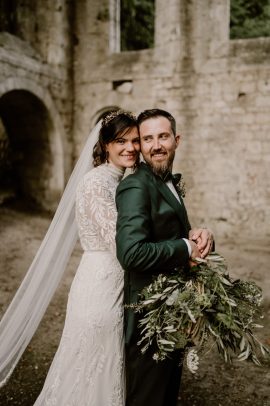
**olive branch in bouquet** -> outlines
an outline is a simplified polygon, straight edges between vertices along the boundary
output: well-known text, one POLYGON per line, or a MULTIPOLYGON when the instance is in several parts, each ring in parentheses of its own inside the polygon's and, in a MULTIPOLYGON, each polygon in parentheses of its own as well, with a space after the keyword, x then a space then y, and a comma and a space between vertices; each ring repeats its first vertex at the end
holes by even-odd
POLYGON ((137 312, 142 314, 139 324, 142 337, 138 344, 143 354, 153 343, 156 349, 153 358, 158 362, 170 356, 170 353, 177 349, 184 349, 192 347, 187 356, 187 367, 194 373, 198 367, 199 354, 214 344, 226 362, 231 362, 233 357, 237 357, 239 361, 250 360, 256 364, 261 366, 261 359, 270 353, 269 348, 261 342, 254 333, 254 329, 262 326, 256 323, 256 319, 263 316, 261 307, 262 295, 261 289, 253 282, 233 279, 229 276, 226 263, 223 257, 216 253, 212 253, 204 260, 198 259, 196 265, 188 270, 180 270, 172 275, 161 274, 147 287, 143 289, 139 303, 130 306, 137 312))

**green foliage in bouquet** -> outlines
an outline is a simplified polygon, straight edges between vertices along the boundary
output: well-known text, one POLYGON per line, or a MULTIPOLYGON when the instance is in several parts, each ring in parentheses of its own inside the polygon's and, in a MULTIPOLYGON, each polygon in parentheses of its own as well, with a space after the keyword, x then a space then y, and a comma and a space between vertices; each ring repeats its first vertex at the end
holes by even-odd
POLYGON ((261 365, 260 359, 270 353, 269 349, 259 341, 253 331, 257 327, 263 327, 254 322, 262 313, 261 307, 262 295, 261 290, 255 283, 241 280, 234 280, 229 276, 224 258, 216 253, 212 253, 204 260, 198 260, 197 265, 187 270, 180 270, 172 275, 160 274, 154 282, 142 291, 140 302, 132 306, 136 312, 143 312, 139 323, 142 337, 138 344, 143 354, 153 344, 157 349, 153 357, 157 361, 165 359, 176 349, 183 349, 195 346, 196 350, 192 349, 187 358, 187 364, 192 373, 197 369, 198 359, 197 353, 203 352, 214 343, 226 362, 231 362, 232 356, 236 356, 240 360, 252 360, 256 365, 261 365))

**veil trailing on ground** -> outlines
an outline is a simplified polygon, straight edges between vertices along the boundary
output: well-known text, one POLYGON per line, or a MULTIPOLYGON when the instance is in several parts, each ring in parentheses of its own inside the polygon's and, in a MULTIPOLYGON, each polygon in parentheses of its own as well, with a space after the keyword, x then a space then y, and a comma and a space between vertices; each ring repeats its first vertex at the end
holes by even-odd
POLYGON ((84 175, 92 166, 91 160, 93 148, 98 139, 98 135, 100 127, 100 123, 98 123, 90 134, 78 161, 72 173, 50 226, 34 259, 27 273, 0 323, 0 387, 5 384, 30 341, 36 330, 53 296, 65 270, 68 261, 73 250, 78 237, 77 228, 75 218, 75 194, 78 183, 84 175))

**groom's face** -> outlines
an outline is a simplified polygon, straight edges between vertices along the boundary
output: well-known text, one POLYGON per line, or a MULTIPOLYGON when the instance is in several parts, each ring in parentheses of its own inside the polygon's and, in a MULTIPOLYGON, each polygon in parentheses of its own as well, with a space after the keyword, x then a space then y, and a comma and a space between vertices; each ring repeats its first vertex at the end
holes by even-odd
POLYGON ((166 117, 161 116, 147 119, 141 123, 139 128, 141 145, 141 152, 145 160, 152 168, 155 173, 161 175, 168 170, 171 170, 175 154, 175 151, 179 144, 180 136, 173 133, 170 121, 166 117))

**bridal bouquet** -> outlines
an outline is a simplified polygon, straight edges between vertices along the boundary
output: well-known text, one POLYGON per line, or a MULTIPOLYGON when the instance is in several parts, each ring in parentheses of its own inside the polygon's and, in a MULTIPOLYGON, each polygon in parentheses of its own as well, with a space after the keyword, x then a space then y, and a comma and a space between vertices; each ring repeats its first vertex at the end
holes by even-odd
POLYGON ((231 362, 233 354, 240 360, 250 360, 261 366, 260 358, 270 353, 269 349, 259 341, 253 330, 261 325, 256 324, 255 319, 262 317, 261 312, 262 291, 254 282, 243 281, 238 279, 234 280, 229 276, 224 258, 216 253, 211 253, 205 260, 197 259, 197 265, 187 270, 180 270, 172 275, 160 274, 154 282, 142 291, 140 302, 132 306, 136 312, 143 313, 139 323, 142 337, 138 344, 143 354, 153 344, 156 349, 153 358, 157 361, 170 357, 170 353, 176 349, 182 349, 191 348, 187 356, 187 365, 192 373, 198 369, 199 354, 205 351, 214 344, 226 362, 231 362))

